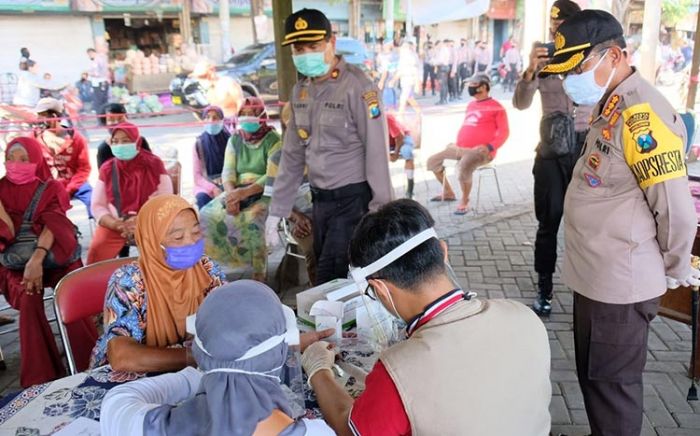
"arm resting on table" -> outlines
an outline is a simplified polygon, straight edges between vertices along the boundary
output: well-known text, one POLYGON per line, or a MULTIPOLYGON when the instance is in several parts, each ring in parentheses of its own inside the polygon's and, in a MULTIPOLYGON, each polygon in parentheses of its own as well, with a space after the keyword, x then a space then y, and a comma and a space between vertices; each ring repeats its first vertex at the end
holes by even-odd
POLYGON ((163 348, 149 346, 139 343, 131 337, 121 336, 117 336, 108 341, 107 348, 107 359, 113 370, 117 371, 132 372, 159 372, 176 371, 182 369, 188 365, 187 353, 185 348, 163 348))

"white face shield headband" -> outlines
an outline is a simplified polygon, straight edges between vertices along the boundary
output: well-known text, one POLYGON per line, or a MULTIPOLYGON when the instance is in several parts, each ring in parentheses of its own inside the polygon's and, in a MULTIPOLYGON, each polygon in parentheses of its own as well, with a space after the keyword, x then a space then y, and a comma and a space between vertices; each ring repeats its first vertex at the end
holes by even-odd
POLYGON ((415 235, 398 246, 385 255, 365 267, 350 267, 350 276, 362 292, 368 286, 367 277, 381 270, 394 262, 412 250, 428 240, 434 238, 439 239, 435 229, 431 227, 415 235))
MULTIPOLYGON (((296 317, 292 309, 284 305, 282 305, 286 323, 286 332, 279 335, 273 336, 247 350, 242 356, 236 359, 237 362, 249 359, 260 355, 272 349, 284 341, 291 346, 299 345, 300 341, 300 334, 297 325, 296 317)), ((196 321, 196 314, 186 317, 186 331, 194 336, 194 341, 201 350, 210 357, 213 357, 204 346, 197 334, 195 325, 196 321)))

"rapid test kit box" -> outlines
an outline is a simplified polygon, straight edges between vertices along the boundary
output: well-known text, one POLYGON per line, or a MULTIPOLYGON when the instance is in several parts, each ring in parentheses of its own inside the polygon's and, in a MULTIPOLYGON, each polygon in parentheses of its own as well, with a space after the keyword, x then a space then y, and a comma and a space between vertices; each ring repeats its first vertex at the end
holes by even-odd
POLYGON ((354 326, 356 322, 356 309, 362 302, 361 292, 353 281, 349 279, 336 279, 331 281, 298 293, 296 297, 297 305, 297 316, 300 324, 311 329, 320 330, 331 328, 336 329, 334 339, 341 339, 342 329, 348 329, 354 326))

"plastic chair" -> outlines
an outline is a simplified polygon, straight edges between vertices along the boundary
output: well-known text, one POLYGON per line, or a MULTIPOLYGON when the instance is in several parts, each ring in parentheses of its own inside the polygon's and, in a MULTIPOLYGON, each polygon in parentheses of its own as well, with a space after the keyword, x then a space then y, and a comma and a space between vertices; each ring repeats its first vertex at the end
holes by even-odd
POLYGON ((485 171, 491 171, 493 177, 494 177, 500 202, 504 203, 501 189, 500 184, 497 173, 496 167, 492 164, 488 164, 475 169, 478 174, 478 185, 475 206, 474 211, 478 212, 480 201, 480 195, 482 184, 482 177, 485 171))
POLYGON ((291 226, 286 218, 280 221, 278 232, 281 242, 285 245, 285 255, 289 255, 298 259, 305 260, 305 256, 298 253, 298 249, 295 250, 295 247, 298 247, 298 243, 293 236, 291 230, 291 226))
POLYGON ((687 156, 690 151, 690 149, 693 144, 696 131, 696 122, 694 114, 690 112, 686 112, 684 113, 680 113, 681 120, 682 120, 686 128, 687 138, 685 146, 685 156, 687 156))
POLYGON ((92 264, 71 272, 60 280, 55 289, 54 308, 61 338, 63 343, 71 376, 78 372, 69 339, 67 334, 66 325, 80 320, 101 314, 103 311, 108 282, 113 273, 121 266, 136 259, 136 257, 112 259, 92 264))

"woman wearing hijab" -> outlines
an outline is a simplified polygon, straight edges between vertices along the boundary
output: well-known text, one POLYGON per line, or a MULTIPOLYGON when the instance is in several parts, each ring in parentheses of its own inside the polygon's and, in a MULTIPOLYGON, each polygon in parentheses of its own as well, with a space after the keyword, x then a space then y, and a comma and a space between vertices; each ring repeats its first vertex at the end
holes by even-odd
POLYGON ((202 112, 202 117, 206 123, 204 127, 205 131, 197 138, 193 151, 194 189, 197 206, 200 210, 214 198, 220 195, 223 191, 221 175, 223 170, 226 147, 231 135, 224 127, 224 118, 223 111, 218 106, 209 106, 202 112))
MULTIPOLYGON (((46 382, 64 376, 65 370, 50 327, 45 314, 43 296, 45 286, 53 287, 65 274, 82 266, 79 247, 74 226, 65 215, 70 206, 68 196, 60 182, 52 179, 50 171, 42 155, 41 145, 33 138, 20 137, 10 141, 5 154, 6 175, 0 181, 0 286, 0 290, 10 305, 20 312, 19 320, 20 360, 20 385, 24 387, 46 382), (19 266, 17 261, 13 262, 9 254, 19 247, 18 237, 23 236, 22 224, 29 209, 29 233, 37 237, 36 246, 24 267, 19 266)), ((77 361, 85 366, 89 356, 90 340, 94 341, 97 335, 94 325, 86 321, 68 325, 68 332, 77 361)))
POLYGON ((136 218, 142 206, 152 197, 173 192, 172 183, 161 159, 149 151, 142 148, 142 139, 136 126, 125 121, 113 127, 110 144, 114 158, 108 160, 99 168, 99 178, 93 191, 92 204, 92 212, 98 224, 89 248, 87 259, 88 264, 116 257, 124 245, 133 241, 136 218))
POLYGON ((185 339, 185 318, 195 312, 209 291, 223 284, 224 276, 219 267, 203 254, 204 245, 196 212, 187 201, 176 195, 160 195, 146 202, 137 217, 135 238, 140 255, 138 260, 121 267, 113 274, 109 281, 103 317, 104 331, 93 350, 91 368, 109 363, 115 371, 142 372, 159 372, 179 370, 188 365, 185 348, 172 346, 181 345, 185 339))
POLYGON ((268 175, 269 161, 272 155, 281 148, 280 135, 265 122, 267 117, 263 101, 256 97, 247 97, 237 119, 239 127, 227 143, 222 175, 224 192, 208 204, 201 210, 202 224, 206 239, 206 252, 218 261, 234 268, 252 267, 254 280, 265 281, 267 268, 267 256, 265 240, 265 222, 267 217, 269 197, 262 197, 268 175))
POLYGON ((113 388, 104 399, 101 408, 101 433, 106 436, 127 434, 132 435, 275 435, 293 436, 335 434, 322 420, 294 419, 288 398, 280 385, 280 376, 288 354, 288 342, 295 332, 287 331, 287 321, 281 303, 273 291, 264 284, 248 280, 241 280, 217 289, 208 296, 197 311, 192 351, 199 370, 189 367, 177 373, 142 379, 113 388))

